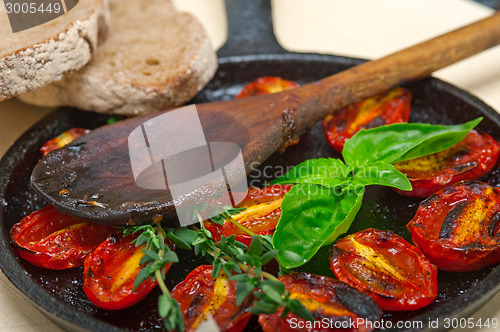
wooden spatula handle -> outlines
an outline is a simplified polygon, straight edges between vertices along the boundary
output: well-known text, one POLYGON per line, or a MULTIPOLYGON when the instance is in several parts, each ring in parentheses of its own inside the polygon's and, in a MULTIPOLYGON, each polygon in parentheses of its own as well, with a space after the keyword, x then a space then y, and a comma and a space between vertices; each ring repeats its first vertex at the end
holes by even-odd
POLYGON ((420 79, 429 75, 433 72, 476 54, 487 49, 500 44, 500 12, 479 21, 432 39, 376 60, 367 62, 355 67, 324 79, 318 84, 303 87, 306 96, 318 95, 317 105, 324 105, 328 107, 316 107, 311 109, 307 106, 310 113, 307 117, 308 123, 322 118, 333 111, 381 92, 403 83, 420 79))
POLYGON ((260 163, 281 147, 285 146, 315 123, 334 111, 406 82, 418 80, 429 75, 435 71, 464 59, 496 45, 500 44, 500 11, 495 14, 477 22, 379 59, 367 62, 316 82, 291 90, 279 93, 221 103, 198 105, 198 110, 206 110, 211 117, 212 122, 220 122, 214 114, 233 114, 236 122, 242 124, 251 134, 243 135, 244 131, 239 129, 229 133, 224 139, 232 139, 242 147, 246 164, 256 165, 260 163))

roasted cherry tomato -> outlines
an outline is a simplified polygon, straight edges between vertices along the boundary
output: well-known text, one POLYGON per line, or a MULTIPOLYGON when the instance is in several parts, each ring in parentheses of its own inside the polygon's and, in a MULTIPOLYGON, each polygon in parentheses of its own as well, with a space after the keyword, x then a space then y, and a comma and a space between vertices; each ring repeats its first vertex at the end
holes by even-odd
POLYGON ((449 271, 460 272, 476 270, 492 264, 500 263, 500 189, 478 181, 463 181, 447 187, 423 201, 420 205, 415 216, 407 226, 412 236, 412 240, 430 260, 434 264, 440 269, 449 271))
POLYGON ((322 122, 327 140, 332 147, 340 153, 344 146, 345 142, 361 129, 368 129, 384 125, 398 123, 403 123, 409 121, 410 107, 412 96, 409 90, 399 87, 346 107, 326 117, 322 122))
POLYGON ((405 310, 415 310, 426 306, 437 297, 437 269, 422 253, 418 248, 412 245, 399 236, 389 231, 382 231, 374 229, 368 229, 348 236, 338 241, 334 244, 330 260, 331 268, 338 279, 347 283, 368 294, 375 300, 382 310, 400 311, 405 310))
POLYGON ((251 295, 239 306, 236 305, 236 282, 228 280, 227 275, 223 272, 216 278, 212 280, 212 266, 203 265, 198 267, 188 274, 183 282, 179 283, 171 292, 172 297, 178 301, 181 311, 183 314, 186 331, 195 331, 201 322, 205 320, 208 314, 211 314, 219 327, 220 331, 227 331, 236 332, 244 329, 252 315, 249 310, 252 299, 251 295))
POLYGON ((293 273, 279 278, 284 284, 287 290, 291 293, 290 297, 298 300, 315 316, 315 321, 306 321, 290 312, 284 319, 281 318, 282 308, 273 314, 259 314, 259 322, 264 332, 297 331, 345 331, 358 332, 373 331, 374 322, 381 318, 382 313, 375 302, 367 295, 346 284, 334 279, 323 276, 305 273, 293 273))
MULTIPOLYGON (((232 215, 232 219, 239 223, 251 231, 256 234, 263 235, 273 234, 278 221, 281 215, 281 203, 285 194, 290 190, 291 185, 273 185, 260 189, 251 186, 245 199, 236 206, 246 209, 237 214, 232 215)), ((208 220, 205 224, 206 228, 210 231, 216 240, 220 240, 221 236, 229 237, 234 234, 237 240, 249 246, 252 238, 229 221, 225 220, 221 226, 208 220)))
POLYGON ((235 98, 240 99, 259 95, 275 93, 290 89, 296 88, 300 85, 295 82, 286 80, 280 77, 271 77, 262 77, 246 85, 242 90, 235 98))
POLYGON ((84 220, 72 216, 58 213, 53 206, 48 206, 38 211, 32 213, 13 226, 10 233, 13 242, 17 245, 20 256, 34 265, 47 269, 58 270, 81 266, 83 265, 85 257, 89 254, 110 235, 115 231, 113 227, 93 224, 89 223, 84 220))
POLYGON ((466 138, 454 146, 438 153, 395 164, 394 166, 408 177, 413 187, 413 191, 403 191, 397 190, 400 194, 409 196, 422 197, 427 197, 438 191, 447 185, 451 184, 464 180, 474 180, 478 179, 491 171, 495 166, 500 154, 500 144, 487 134, 472 130, 466 137, 466 138))
POLYGON ((73 128, 48 141, 42 146, 40 150, 44 156, 53 150, 59 149, 73 141, 73 140, 90 132, 91 131, 87 129, 77 128, 73 128))
MULTIPOLYGON (((110 237, 96 248, 85 260, 84 265, 84 275, 83 290, 92 303, 101 308, 109 310, 116 310, 130 307, 145 298, 153 288, 157 285, 157 281, 152 282, 150 278, 141 283, 134 291, 133 286, 137 275, 144 266, 138 264, 144 255, 143 250, 146 246, 146 244, 136 247, 132 241, 136 239, 138 235, 133 234, 125 237, 118 235, 110 237)), ((171 264, 165 265, 165 274, 171 265, 171 264)))

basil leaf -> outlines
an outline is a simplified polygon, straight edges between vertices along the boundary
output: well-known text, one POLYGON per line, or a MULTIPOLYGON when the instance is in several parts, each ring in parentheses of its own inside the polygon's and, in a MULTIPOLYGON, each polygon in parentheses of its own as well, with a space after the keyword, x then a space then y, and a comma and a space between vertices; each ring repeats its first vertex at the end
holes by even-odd
POLYGON ((277 258, 281 266, 288 268, 294 268, 304 264, 314 256, 320 247, 331 243, 340 235, 346 232, 350 226, 361 205, 364 190, 358 193, 347 188, 341 192, 313 184, 299 184, 292 187, 290 191, 285 195, 282 204, 282 215, 277 225, 273 240, 274 249, 279 250, 277 258))
POLYGON ((450 126, 445 126, 415 123, 409 123, 395 124, 373 128, 368 130, 361 130, 345 143, 342 154, 347 165, 354 166, 360 166, 377 163, 394 163, 436 153, 451 147, 462 140, 468 133, 472 129, 483 119, 481 117, 463 124, 450 126))
POLYGON ((307 183, 320 185, 322 186, 336 188, 350 181, 352 169, 344 164, 340 159, 328 158, 320 158, 318 159, 310 159, 299 164, 293 168, 281 177, 272 181, 271 184, 288 184, 307 183))
POLYGON ((412 190, 412 186, 408 178, 391 164, 383 163, 361 166, 354 169, 352 184, 355 187, 359 186, 380 185, 397 188, 404 191, 408 191, 412 190))

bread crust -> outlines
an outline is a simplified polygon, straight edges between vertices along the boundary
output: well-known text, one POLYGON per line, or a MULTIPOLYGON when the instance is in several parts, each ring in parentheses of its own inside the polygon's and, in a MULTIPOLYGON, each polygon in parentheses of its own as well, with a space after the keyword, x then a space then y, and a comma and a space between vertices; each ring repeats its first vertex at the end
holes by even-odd
MULTIPOLYGON (((52 21, 16 34, 23 34, 18 38, 22 41, 13 48, 0 51, 0 100, 8 99, 12 97, 41 87, 61 79, 65 73, 81 68, 90 61, 99 41, 106 33, 109 14, 107 0, 81 1, 72 11, 52 21), (37 36, 26 44, 26 36, 31 33, 37 36), (74 20, 68 22, 68 15, 74 20), (46 33, 40 32, 47 29, 46 33), (34 32, 34 28, 39 30, 34 32)), ((5 24, 2 24, 2 29, 5 29, 5 24)))
MULTIPOLYGON (((149 2, 167 6, 169 17, 164 19, 169 22, 176 20, 185 24, 185 27, 174 27, 189 35, 190 45, 183 45, 183 40, 177 40, 177 44, 171 47, 177 51, 171 56, 180 58, 170 60, 177 65, 168 64, 168 69, 162 66, 166 56, 157 55, 161 64, 150 68, 165 72, 167 76, 155 81, 143 80, 144 63, 153 52, 143 52, 141 63, 129 63, 127 68, 117 66, 114 72, 110 72, 108 63, 113 63, 113 52, 125 52, 125 48, 117 42, 117 38, 123 38, 124 32, 118 30, 124 25, 113 22, 113 0, 111 4, 111 13, 112 17, 110 37, 102 47, 97 50, 96 58, 80 71, 68 74, 58 81, 19 97, 22 101, 41 106, 70 106, 92 111, 125 115, 140 115, 180 105, 190 100, 213 76, 217 67, 217 59, 209 38, 205 31, 196 18, 189 14, 176 12, 169 0, 157 0, 149 2)), ((151 49, 147 39, 135 40, 141 47, 135 48, 138 53, 143 48, 151 49)), ((155 27, 166 34, 170 33, 166 22, 165 26, 155 27)), ((159 54, 164 41, 160 39, 154 47, 158 49, 159 54)), ((123 1, 123 5, 127 6, 127 1, 123 1)))

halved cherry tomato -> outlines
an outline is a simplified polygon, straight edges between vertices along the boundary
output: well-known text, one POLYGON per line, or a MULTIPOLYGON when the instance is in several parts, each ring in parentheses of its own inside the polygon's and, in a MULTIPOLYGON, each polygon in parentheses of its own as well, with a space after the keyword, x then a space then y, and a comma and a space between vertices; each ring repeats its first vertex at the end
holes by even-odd
POLYGON ((462 272, 476 270, 489 265, 500 263, 500 189, 478 181, 463 181, 447 187, 423 201, 420 205, 415 216, 407 226, 412 236, 412 240, 439 269, 457 272, 462 272))
POLYGON ((238 332, 244 329, 252 315, 249 310, 253 298, 250 296, 239 306, 236 305, 236 282, 228 280, 227 275, 223 272, 216 278, 212 280, 212 266, 206 265, 201 265, 188 274, 183 282, 179 283, 171 292, 172 297, 178 301, 181 311, 183 314, 186 331, 195 331, 202 321, 206 319, 207 315, 211 314, 219 327, 220 331, 225 331, 238 332))
MULTIPOLYGON (((263 235, 273 234, 281 214, 281 203, 285 194, 291 189, 291 185, 273 185, 260 189, 253 187, 249 188, 248 194, 242 202, 236 206, 246 208, 238 214, 232 215, 232 219, 236 221, 251 231, 256 234, 263 235)), ((210 231, 216 240, 220 240, 221 236, 229 237, 234 234, 237 240, 249 246, 252 238, 229 221, 225 220, 221 226, 208 220, 205 224, 206 228, 210 231)))
MULTIPOLYGON (((134 291, 133 286, 137 275, 144 266, 138 265, 144 254, 142 250, 146 248, 146 244, 136 247, 134 241, 138 235, 132 234, 125 237, 118 235, 110 237, 100 245, 85 259, 84 266, 84 276, 83 289, 89 300, 97 306, 104 309, 111 310, 116 310, 130 307, 145 298, 153 288, 157 285, 157 281, 151 282, 150 277, 141 283, 134 291)), ((165 274, 172 264, 165 265, 165 274)))
POLYGON ((495 167, 500 154, 500 144, 489 135, 472 130, 466 137, 466 138, 454 146, 438 153, 395 164, 394 166, 408 177, 413 187, 413 191, 405 191, 395 190, 399 193, 403 195, 419 197, 427 197, 438 191, 447 185, 451 184, 464 180, 476 180, 488 173, 495 167))
POLYGON ((90 132, 90 130, 81 128, 73 128, 69 130, 48 141, 42 146, 40 150, 43 156, 47 155, 51 151, 61 148, 66 145, 73 141, 73 140, 90 132))
POLYGON ((285 318, 281 320, 282 308, 273 314, 259 314, 259 322, 264 332, 297 331, 345 331, 358 332, 373 331, 373 322, 378 321, 383 314, 375 302, 367 295, 344 283, 328 277, 306 273, 293 273, 279 278, 284 284, 287 290, 291 293, 290 297, 298 300, 315 316, 315 321, 306 321, 290 312, 285 318))
POLYGON ((10 233, 13 242, 17 245, 20 256, 34 265, 47 269, 58 270, 81 266, 83 265, 85 257, 89 254, 110 235, 115 231, 114 227, 93 224, 89 223, 84 220, 72 216, 59 213, 53 206, 47 206, 39 210, 32 213, 13 226, 10 233))
POLYGON ((341 153, 346 140, 350 138, 361 129, 368 129, 384 125, 398 123, 403 123, 409 120, 412 95, 407 89, 398 87, 391 90, 346 107, 326 117, 322 122, 328 143, 337 151, 341 153))
POLYGON ((286 90, 295 88, 299 86, 299 84, 295 82, 286 80, 280 77, 272 77, 268 76, 259 78, 252 82, 246 85, 242 90, 234 99, 240 99, 260 95, 280 92, 286 90))
POLYGON ((437 297, 437 269, 422 253, 418 248, 412 245, 399 236, 389 231, 376 230, 371 228, 348 236, 338 241, 334 244, 330 261, 331 267, 337 278, 368 294, 375 300, 382 310, 390 310, 395 311, 420 309, 431 303, 437 297))

